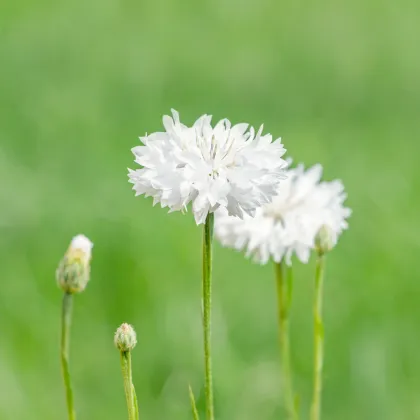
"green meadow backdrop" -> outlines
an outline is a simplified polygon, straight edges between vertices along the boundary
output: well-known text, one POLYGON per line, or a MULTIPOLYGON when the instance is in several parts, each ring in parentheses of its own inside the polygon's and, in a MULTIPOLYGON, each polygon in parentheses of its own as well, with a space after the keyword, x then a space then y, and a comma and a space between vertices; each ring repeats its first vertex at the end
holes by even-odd
MULTIPOLYGON (((118 354, 112 343, 115 329, 124 321, 134 324, 139 342, 133 354, 133 368, 142 419, 165 420, 190 419, 188 388, 190 382, 203 409, 203 377, 200 311, 201 229, 195 226, 192 215, 171 214, 134 195, 127 181, 127 167, 134 167, 130 148, 138 144, 138 136, 162 129, 161 116, 175 107, 188 125, 204 112, 264 128, 283 141, 293 161, 325 165, 325 179, 342 178, 349 195, 347 203, 353 210, 349 228, 328 260, 325 296, 326 342, 324 420, 387 420, 420 419, 420 315, 419 292, 420 215, 419 116, 420 103, 419 4, 416 0, 291 1, 255 0, 174 1, 78 0, 70 2, 7 0, 0 5, 0 416, 1 420, 66 419, 58 352, 61 294, 55 283, 55 269, 73 235, 84 232, 94 243, 91 281, 83 294, 76 296, 71 348, 71 362, 78 419, 125 419, 126 411, 118 354)), ((276 330, 273 267, 258 267, 240 254, 216 245, 214 260, 214 372, 217 420, 272 420, 282 418, 281 397, 276 330)), ((292 329, 293 362, 303 418, 307 418, 311 390, 312 344, 311 306, 314 260, 307 266, 296 264, 292 329)))

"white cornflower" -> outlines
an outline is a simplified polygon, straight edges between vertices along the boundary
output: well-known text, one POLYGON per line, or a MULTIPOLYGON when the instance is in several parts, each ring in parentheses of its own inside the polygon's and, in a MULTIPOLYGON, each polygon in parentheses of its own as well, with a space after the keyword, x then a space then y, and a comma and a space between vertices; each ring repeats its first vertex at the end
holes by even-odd
POLYGON ((320 227, 327 226, 331 234, 331 242, 335 245, 342 230, 348 227, 346 220, 351 214, 351 210, 342 206, 346 198, 343 184, 337 180, 330 182, 320 182, 322 171, 322 165, 316 165, 305 172, 303 165, 299 165, 298 168, 286 170, 287 180, 283 182, 278 190, 278 196, 274 198, 273 202, 258 209, 254 218, 246 217, 242 220, 230 217, 224 211, 218 211, 216 216, 215 231, 216 235, 223 245, 240 250, 245 250, 247 256, 252 256, 258 262, 265 264, 271 258, 276 262, 280 262, 283 258, 289 266, 294 252, 300 261, 307 264, 311 249, 315 248, 315 240, 320 227))
POLYGON ((180 123, 178 113, 172 109, 173 118, 166 116, 162 117, 166 132, 159 132, 140 138, 144 146, 137 146, 132 149, 135 156, 135 162, 142 166, 141 170, 129 170, 129 178, 137 195, 153 196, 154 204, 160 202, 162 207, 169 207, 170 211, 185 210, 188 203, 192 201, 192 208, 197 224, 204 223, 208 213, 214 212, 219 208, 225 208, 229 215, 241 218, 246 214, 253 216, 257 207, 269 202, 276 193, 279 182, 285 178, 283 169, 288 165, 281 157, 286 152, 279 138, 273 142, 270 134, 262 135, 262 126, 257 133, 245 123, 233 125, 226 119, 219 121, 213 129, 211 125, 211 116, 203 115, 190 128, 180 123))

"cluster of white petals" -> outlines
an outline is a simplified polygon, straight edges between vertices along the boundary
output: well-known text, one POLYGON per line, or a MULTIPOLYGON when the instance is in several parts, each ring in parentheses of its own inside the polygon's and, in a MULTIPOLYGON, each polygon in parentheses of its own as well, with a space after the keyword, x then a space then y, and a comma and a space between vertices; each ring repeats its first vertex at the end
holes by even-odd
POLYGON ((173 118, 164 115, 163 122, 166 132, 158 132, 141 138, 143 146, 134 147, 135 162, 142 166, 141 170, 129 170, 129 178, 137 195, 153 196, 154 204, 160 203, 162 207, 168 207, 171 211, 184 210, 191 201, 196 224, 204 223, 208 214, 220 208, 225 210, 228 215, 241 219, 246 216, 252 217, 260 206, 271 202, 273 197, 277 192, 279 183, 285 178, 284 169, 288 164, 281 158, 285 151, 280 139, 273 141, 270 134, 262 135, 262 126, 258 132, 244 123, 233 125, 226 119, 219 121, 213 128, 211 124, 211 116, 203 115, 190 128, 181 123, 177 112, 172 110, 173 118))
POLYGON ((222 211, 217 211, 215 229, 216 235, 223 245, 237 249, 246 251, 247 256, 251 256, 258 262, 265 264, 270 259, 279 262, 284 259, 289 266, 291 263, 291 257, 294 252, 299 260, 306 263, 315 244, 316 236, 322 226, 327 226, 332 236, 331 241, 335 244, 341 232, 347 228, 346 218, 350 216, 351 210, 343 206, 346 196, 343 185, 340 181, 320 182, 322 174, 322 165, 316 165, 305 172, 303 164, 286 172, 287 180, 282 182, 272 203, 268 204, 257 210, 254 218, 245 216, 243 220, 231 217, 222 211))

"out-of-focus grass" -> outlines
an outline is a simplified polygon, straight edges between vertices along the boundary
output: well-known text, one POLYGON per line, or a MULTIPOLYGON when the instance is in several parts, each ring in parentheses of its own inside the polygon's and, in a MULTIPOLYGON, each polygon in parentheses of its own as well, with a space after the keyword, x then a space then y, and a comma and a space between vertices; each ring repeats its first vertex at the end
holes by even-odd
MULTIPOLYGON (((150 200, 135 199, 126 178, 126 166, 133 166, 130 148, 138 143, 137 136, 161 129, 161 115, 175 107, 187 123, 204 113, 259 125, 263 121, 267 130, 282 138, 295 162, 324 163, 326 179, 342 178, 349 193, 348 205, 354 209, 350 228, 328 260, 325 307, 327 337, 325 374, 324 419, 420 419, 420 386, 418 281, 419 217, 418 111, 420 106, 419 5, 414 0, 333 2, 328 0, 307 3, 263 1, 170 2, 90 1, 59 2, 22 0, 0 4, 0 236, 1 268, 0 317, 0 419, 65 419, 58 353, 60 294, 54 279, 55 268, 73 235, 82 231, 95 242, 92 279, 85 293, 76 297, 71 360, 79 419, 124 418, 125 406, 117 352, 113 347, 113 332, 123 320, 135 325, 140 341, 134 353, 134 376, 142 414, 145 419, 189 419, 188 382, 192 384, 201 408, 203 404, 200 311, 200 232, 190 215, 172 214, 151 206, 150 200)), ((281 412, 272 267, 257 267, 235 252, 216 247, 214 281, 214 369, 218 420, 276 419, 281 412)), ((297 266, 293 324, 293 358, 303 411, 307 411, 311 388, 311 299, 313 266, 297 266)))

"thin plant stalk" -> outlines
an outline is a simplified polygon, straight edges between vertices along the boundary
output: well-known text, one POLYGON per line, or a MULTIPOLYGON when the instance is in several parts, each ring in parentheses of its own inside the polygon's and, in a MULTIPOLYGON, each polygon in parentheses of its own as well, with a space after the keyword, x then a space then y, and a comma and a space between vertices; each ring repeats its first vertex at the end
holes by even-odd
POLYGON ((199 416, 198 411, 196 405, 195 399, 191 386, 189 386, 189 394, 191 407, 193 418, 193 420, 199 420, 199 416))
POLYGON ((135 417, 136 420, 139 420, 139 415, 138 402, 136 392, 133 384, 132 386, 132 390, 134 403, 135 417))
POLYGON ((204 356, 205 376, 205 388, 206 416, 207 420, 214 420, 213 386, 212 379, 211 341, 211 304, 212 300, 211 291, 212 267, 212 243, 213 237, 214 215, 213 213, 209 213, 206 219, 204 227, 203 244, 203 268, 202 291, 203 313, 204 356))
POLYGON ((128 420, 137 420, 138 418, 137 412, 138 412, 137 404, 136 399, 134 387, 132 383, 131 357, 131 351, 121 351, 120 353, 121 365, 124 387, 126 398, 128 413, 128 420))
POLYGON ((61 320, 61 364, 65 390, 68 415, 68 420, 75 420, 76 416, 74 406, 74 402, 69 365, 69 354, 70 334, 72 314, 72 303, 73 298, 72 294, 65 292, 63 296, 61 320))
POLYGON ((323 370, 324 348, 324 331, 322 315, 322 305, 323 285, 325 266, 325 255, 319 253, 316 263, 316 265, 314 299, 314 366, 313 389, 313 394, 311 410, 311 420, 320 420, 321 416, 322 379, 323 370))
POLYGON ((295 400, 295 396, 293 388, 292 371, 291 365, 290 350, 289 321, 289 313, 291 304, 293 279, 291 269, 288 269, 287 280, 284 271, 283 263, 275 263, 277 298, 277 307, 278 327, 281 358, 282 377, 284 393, 284 401, 287 415, 290 420, 298 420, 298 415, 295 400))

